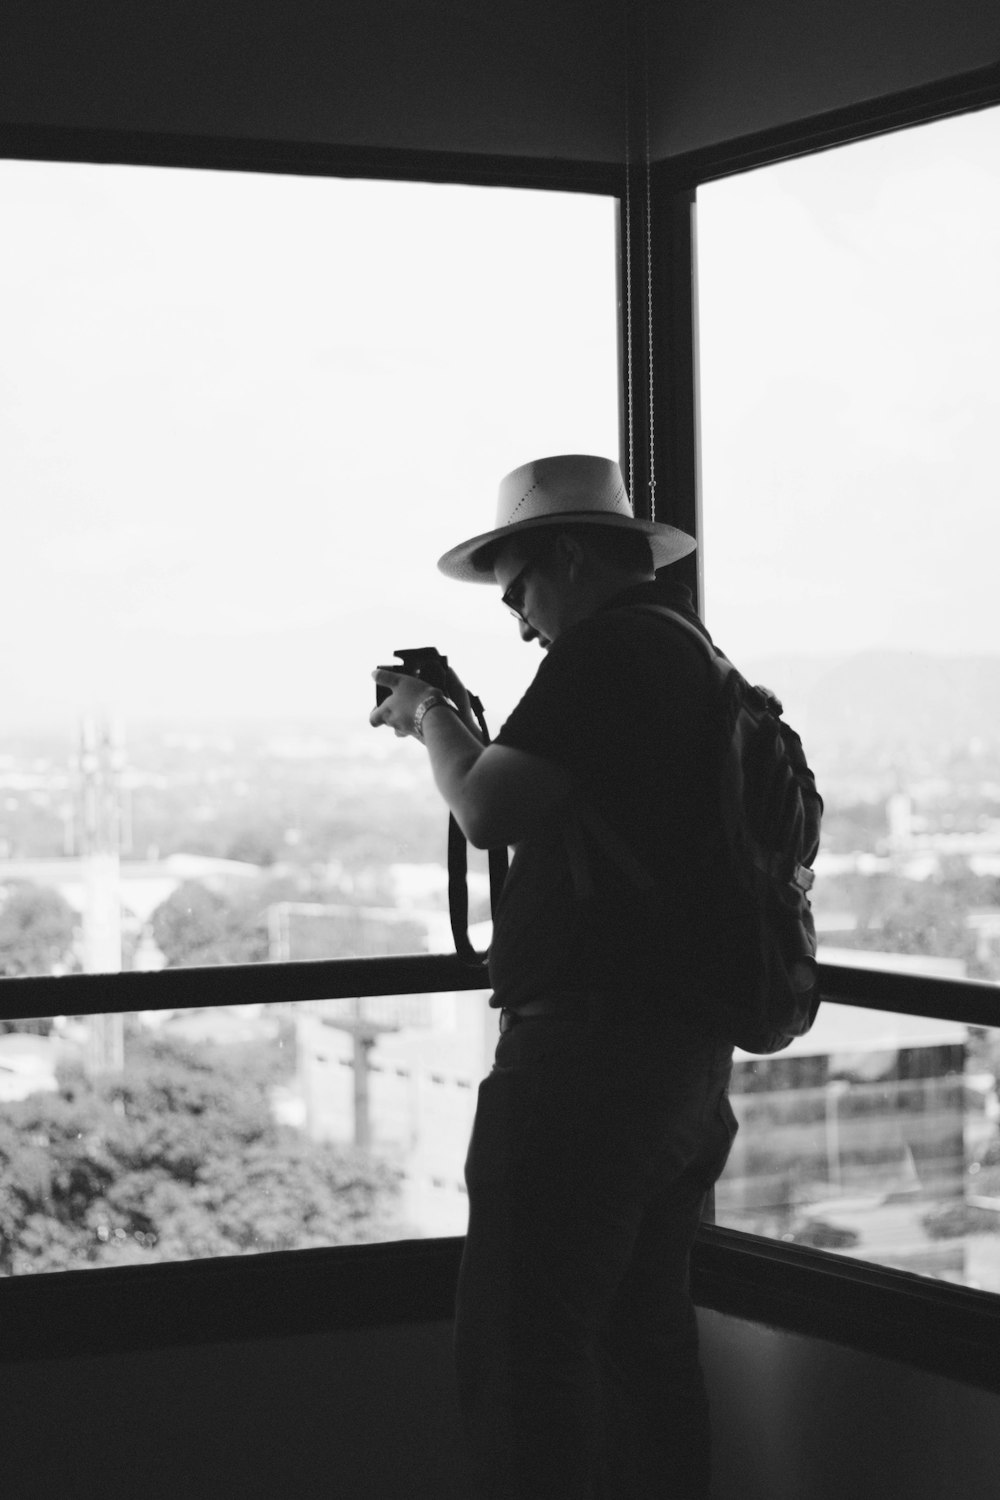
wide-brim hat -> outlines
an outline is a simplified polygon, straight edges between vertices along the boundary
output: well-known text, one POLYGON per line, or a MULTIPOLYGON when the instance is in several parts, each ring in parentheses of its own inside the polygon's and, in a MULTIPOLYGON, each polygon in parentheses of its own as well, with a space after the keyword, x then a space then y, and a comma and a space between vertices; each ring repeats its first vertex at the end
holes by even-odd
POLYGON ((486 548, 530 530, 562 524, 585 524, 638 531, 649 539, 656 570, 690 553, 697 546, 694 536, 667 524, 634 517, 619 465, 608 458, 586 455, 559 455, 535 460, 512 471, 500 482, 495 527, 452 548, 439 559, 438 567, 446 576, 461 581, 495 584, 493 570, 476 568, 475 558, 486 548))

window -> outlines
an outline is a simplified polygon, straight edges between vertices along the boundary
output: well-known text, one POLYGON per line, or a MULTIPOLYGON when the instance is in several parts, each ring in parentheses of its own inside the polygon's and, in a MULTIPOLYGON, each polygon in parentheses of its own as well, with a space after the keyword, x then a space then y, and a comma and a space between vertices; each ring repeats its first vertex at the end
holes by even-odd
POLYGON ((0 1032, 0 1172, 5 1186, 0 1276, 464 1233, 468 1213, 462 1173, 478 1083, 488 1067, 498 1027, 482 993, 460 993, 225 1007, 121 1016, 58 1017, 0 1032))
MULTIPOLYGON (((4 161, 0 166, 5 232, 0 250, 0 316, 5 326, 0 424, 5 460, 7 582, 0 605, 6 640, 0 744, 0 974, 450 949, 444 892, 445 816, 418 749, 368 729, 372 668, 402 646, 436 644, 484 701, 495 730, 538 664, 490 592, 447 582, 434 567, 443 550, 492 523, 497 482, 506 470, 543 451, 617 451, 614 205, 585 195, 4 161)), ((485 861, 473 859, 474 917, 487 916, 485 861)))
POLYGON ((823 1007, 812 1033, 772 1059, 752 1059, 737 1053, 731 1097, 740 1128, 727 1169, 715 1192, 718 1223, 1000 1293, 1000 1031, 829 1004, 823 1007))
MULTIPOLYGON (((827 807, 814 901, 823 959, 871 967, 1000 981, 1000 628, 993 576, 1000 535, 995 498, 998 417, 995 352, 1000 336, 1000 112, 993 109, 708 185, 699 195, 699 295, 707 620, 717 640, 747 672, 775 689, 803 739, 827 807)), ((733 1098, 743 1129, 719 1194, 719 1220, 1000 1291, 1000 1196, 989 1183, 999 1149, 996 1038, 968 1028, 829 1006, 811 1037, 779 1058, 737 1065, 733 1098)))
POLYGON ((803 159, 706 187, 699 196, 699 259, 707 621, 724 649, 777 691, 806 745, 828 807, 814 904, 825 949, 902 954, 931 971, 1000 980, 1000 619, 995 608, 994 560, 999 547, 995 438, 1000 410, 994 367, 1000 328, 1000 292, 995 271, 1000 244, 1000 111, 992 110, 803 159))
MULTIPOLYGON (((5 232, 0 250, 0 434, 5 454, 7 580, 0 603, 6 640, 0 737, 0 976, 452 950, 446 902, 446 817, 419 747, 370 730, 371 669, 401 646, 436 644, 481 698, 496 730, 538 665, 492 591, 450 584, 434 566, 447 547, 490 526, 500 476, 541 452, 618 450, 614 203, 584 195, 4 161, 0 166, 5 232)), ((0 1149, 20 1217, 3 1272, 464 1231, 463 1160, 476 1092, 497 1026, 481 995, 463 994, 14 1023, 0 1034, 0 1149), (54 1171, 61 1163, 87 1186, 78 1203, 63 1201, 54 1171), (154 1136, 173 1141, 167 1176, 152 1170, 154 1136), (183 1114, 185 1099, 215 1123, 207 1134, 183 1114)), ((489 918, 486 856, 470 856, 472 923, 489 918)))

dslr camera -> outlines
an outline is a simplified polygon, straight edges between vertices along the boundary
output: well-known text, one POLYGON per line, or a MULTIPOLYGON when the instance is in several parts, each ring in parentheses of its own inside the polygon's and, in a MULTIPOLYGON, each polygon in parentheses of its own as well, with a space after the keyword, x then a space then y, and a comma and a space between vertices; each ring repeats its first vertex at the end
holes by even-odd
MULTIPOLYGON (((394 654, 402 664, 379 665, 379 669, 416 677, 426 682, 428 686, 447 692, 448 666, 447 658, 432 647, 398 649, 394 654)), ((391 690, 381 685, 376 685, 376 704, 381 705, 390 694, 391 690)))

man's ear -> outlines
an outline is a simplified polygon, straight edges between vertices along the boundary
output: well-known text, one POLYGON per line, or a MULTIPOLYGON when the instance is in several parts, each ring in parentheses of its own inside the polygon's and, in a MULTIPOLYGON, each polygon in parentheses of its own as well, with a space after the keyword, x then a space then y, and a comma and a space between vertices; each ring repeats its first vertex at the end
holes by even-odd
POLYGON ((556 556, 565 567, 570 578, 574 579, 578 576, 586 557, 585 549, 578 537, 568 533, 561 533, 557 536, 555 544, 556 556))

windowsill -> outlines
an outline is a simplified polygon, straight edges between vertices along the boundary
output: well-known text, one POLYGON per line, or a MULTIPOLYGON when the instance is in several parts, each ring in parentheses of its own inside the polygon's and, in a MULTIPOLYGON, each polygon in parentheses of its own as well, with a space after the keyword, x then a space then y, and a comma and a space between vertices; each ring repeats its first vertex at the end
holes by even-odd
POLYGON ((983 1388, 1000 1391, 1000 1365, 995 1354, 1000 1344, 1000 1296, 813 1248, 785 1243, 714 1225, 704 1225, 700 1231, 692 1265, 693 1294, 699 1306, 932 1371, 983 1388))
MULTIPOLYGON (((113 1354, 127 1350, 301 1336, 343 1329, 450 1321, 463 1240, 451 1237, 118 1268, 30 1275, 0 1281, 5 1363, 113 1354)), ((695 1246, 692 1280, 696 1304, 707 1309, 922 1368, 984 1389, 999 1390, 1000 1299, 990 1294, 706 1224, 695 1246)))

